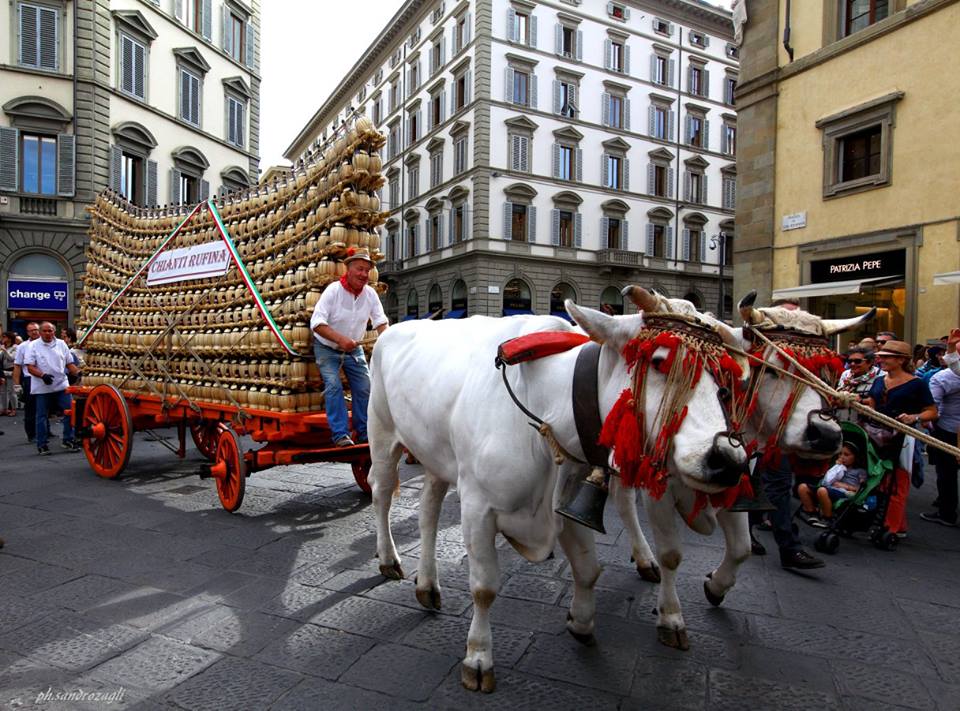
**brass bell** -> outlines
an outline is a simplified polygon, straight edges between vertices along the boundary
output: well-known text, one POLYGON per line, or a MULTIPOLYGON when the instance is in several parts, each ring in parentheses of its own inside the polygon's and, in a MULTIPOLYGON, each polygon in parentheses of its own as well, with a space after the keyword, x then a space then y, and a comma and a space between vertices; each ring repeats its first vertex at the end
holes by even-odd
POLYGON ((754 493, 752 498, 740 495, 727 510, 730 512, 755 512, 774 511, 777 507, 770 502, 763 487, 760 475, 756 473, 756 464, 760 454, 755 454, 750 461, 750 474, 749 476, 751 487, 754 493))
POLYGON ((562 505, 555 510, 558 514, 603 534, 606 533, 603 523, 604 508, 608 493, 608 473, 604 468, 595 467, 587 477, 577 485, 576 494, 569 503, 562 505))

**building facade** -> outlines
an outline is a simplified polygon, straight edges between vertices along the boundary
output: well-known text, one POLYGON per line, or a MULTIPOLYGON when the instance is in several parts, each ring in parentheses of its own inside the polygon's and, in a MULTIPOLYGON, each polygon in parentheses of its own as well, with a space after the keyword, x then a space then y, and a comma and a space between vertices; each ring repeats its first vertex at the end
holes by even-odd
POLYGON ((747 2, 748 19, 744 29, 742 79, 737 96, 742 139, 738 159, 739 192, 735 262, 735 291, 759 288, 762 304, 770 297, 797 297, 806 308, 827 317, 848 317, 878 306, 877 320, 846 340, 887 329, 914 343, 939 338, 957 324, 960 221, 957 208, 959 148, 947 138, 957 126, 949 98, 960 82, 951 69, 960 57, 958 47, 948 43, 932 53, 911 50, 935 45, 944 28, 960 23, 960 4, 954 0, 841 0, 792 4, 783 0, 777 3, 747 2))
POLYGON ((259 156, 258 0, 13 0, 0 5, 0 25, 8 29, 0 38, 0 282, 4 286, 3 328, 22 331, 27 320, 42 319, 71 326, 84 267, 87 221, 85 209, 99 192, 108 186, 139 207, 200 201, 213 192, 238 189, 257 183, 259 156))
POLYGON ((391 286, 384 303, 391 320, 422 317, 442 309, 451 317, 531 312, 564 314, 563 299, 624 312, 620 289, 631 282, 657 288, 670 296, 689 298, 705 309, 730 311, 730 288, 722 289, 721 248, 733 246, 737 132, 733 98, 739 70, 729 13, 694 0, 607 2, 596 0, 408 0, 289 147, 285 157, 299 161, 322 147, 345 117, 356 111, 364 112, 387 137, 381 201, 391 214, 383 229, 381 278, 391 286))

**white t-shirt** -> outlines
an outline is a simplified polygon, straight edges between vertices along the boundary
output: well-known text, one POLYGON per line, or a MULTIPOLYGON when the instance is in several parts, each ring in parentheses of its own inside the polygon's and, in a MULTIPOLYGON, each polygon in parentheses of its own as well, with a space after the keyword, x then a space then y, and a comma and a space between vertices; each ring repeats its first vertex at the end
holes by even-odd
POLYGON ((20 366, 23 371, 25 371, 24 360, 29 352, 34 341, 30 340, 26 340, 17 346, 15 353, 14 360, 15 365, 20 366))
POLYGON ((337 344, 316 334, 314 330, 318 325, 328 325, 339 333, 355 341, 359 341, 364 335, 368 320, 374 328, 389 323, 376 291, 367 284, 357 298, 338 282, 332 282, 323 292, 315 307, 310 323, 310 327, 316 339, 328 347, 339 349, 337 344))
POLYGON ((35 365, 45 374, 53 375, 53 382, 50 386, 44 383, 43 379, 31 374, 31 394, 53 393, 65 390, 68 384, 66 373, 66 365, 73 362, 69 349, 65 342, 56 338, 48 344, 40 338, 31 345, 30 352, 24 362, 26 366, 35 365))

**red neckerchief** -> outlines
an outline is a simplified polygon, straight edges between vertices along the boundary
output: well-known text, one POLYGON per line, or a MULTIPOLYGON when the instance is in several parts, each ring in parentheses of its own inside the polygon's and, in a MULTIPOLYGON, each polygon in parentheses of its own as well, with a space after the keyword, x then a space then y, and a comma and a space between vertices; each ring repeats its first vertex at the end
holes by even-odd
POLYGON ((347 280, 347 275, 340 276, 340 283, 346 291, 354 295, 355 298, 357 298, 361 295, 363 291, 362 285, 359 290, 355 290, 350 287, 347 280))

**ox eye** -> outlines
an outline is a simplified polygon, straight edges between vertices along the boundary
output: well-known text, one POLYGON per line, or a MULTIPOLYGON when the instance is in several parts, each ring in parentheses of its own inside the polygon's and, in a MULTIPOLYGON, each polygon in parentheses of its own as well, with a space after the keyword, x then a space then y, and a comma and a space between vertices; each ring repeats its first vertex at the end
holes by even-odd
POLYGON ((665 360, 662 356, 654 356, 651 361, 652 365, 657 369, 661 369, 665 360))
POLYGON ((725 387, 720 387, 717 392, 718 398, 722 401, 726 401, 731 398, 731 393, 729 388, 725 387))

